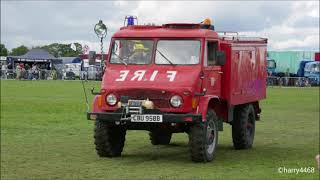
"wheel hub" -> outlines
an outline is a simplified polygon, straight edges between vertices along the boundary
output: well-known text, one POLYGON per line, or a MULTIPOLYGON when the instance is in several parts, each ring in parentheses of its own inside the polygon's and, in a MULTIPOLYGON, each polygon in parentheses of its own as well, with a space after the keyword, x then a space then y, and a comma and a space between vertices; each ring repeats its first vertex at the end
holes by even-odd
POLYGON ((249 115, 247 122, 245 125, 246 131, 247 131, 247 135, 250 139, 253 134, 254 128, 254 123, 253 125, 254 121, 253 123, 254 120, 252 116, 253 115, 249 115))
POLYGON ((215 134, 216 128, 214 124, 215 123, 209 123, 207 127, 207 151, 209 154, 213 153, 213 152, 215 148, 216 135, 215 134))

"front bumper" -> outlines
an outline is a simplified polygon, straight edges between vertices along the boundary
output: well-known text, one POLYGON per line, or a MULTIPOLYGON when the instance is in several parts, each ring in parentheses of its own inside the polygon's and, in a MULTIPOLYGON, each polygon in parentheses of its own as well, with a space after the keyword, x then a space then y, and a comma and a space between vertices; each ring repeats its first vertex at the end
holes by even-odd
MULTIPOLYGON (((202 122, 202 115, 200 114, 183 114, 165 113, 158 110, 144 110, 143 114, 160 114, 164 117, 162 123, 197 123, 202 122)), ((111 112, 88 112, 87 115, 87 119, 90 120, 100 120, 108 122, 131 122, 130 118, 126 118, 131 116, 129 115, 131 114, 125 114, 120 111, 122 110, 117 110, 119 111, 111 112)))

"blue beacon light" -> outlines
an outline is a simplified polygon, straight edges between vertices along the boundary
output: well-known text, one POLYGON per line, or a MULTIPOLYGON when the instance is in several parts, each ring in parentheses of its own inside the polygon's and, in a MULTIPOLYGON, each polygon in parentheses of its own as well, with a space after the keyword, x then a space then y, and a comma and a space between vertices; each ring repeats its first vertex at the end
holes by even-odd
POLYGON ((128 16, 127 21, 127 26, 134 25, 134 17, 132 16, 128 16))

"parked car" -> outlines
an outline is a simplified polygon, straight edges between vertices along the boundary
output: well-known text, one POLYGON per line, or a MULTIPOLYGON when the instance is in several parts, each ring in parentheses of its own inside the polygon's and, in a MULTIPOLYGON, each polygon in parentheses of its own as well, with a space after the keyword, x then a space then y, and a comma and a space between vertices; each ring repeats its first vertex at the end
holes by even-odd
POLYGON ((74 79, 79 78, 80 80, 81 68, 81 63, 71 63, 69 64, 65 64, 64 67, 64 76, 65 78, 63 79, 70 79, 71 74, 73 73, 72 78, 74 75, 74 79))

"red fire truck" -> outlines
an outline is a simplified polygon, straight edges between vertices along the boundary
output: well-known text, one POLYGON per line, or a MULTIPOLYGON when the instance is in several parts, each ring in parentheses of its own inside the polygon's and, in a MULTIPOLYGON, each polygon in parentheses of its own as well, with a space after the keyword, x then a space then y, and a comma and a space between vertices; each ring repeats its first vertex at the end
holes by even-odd
POLYGON ((266 98, 266 59, 267 39, 242 37, 235 34, 225 32, 221 33, 216 32, 211 24, 189 24, 177 23, 158 26, 144 25, 133 25, 120 28, 112 37, 100 92, 93 92, 95 95, 92 112, 87 112, 87 118, 95 121, 94 137, 97 154, 102 157, 112 157, 121 155, 124 145, 127 130, 148 130, 152 145, 162 145, 169 144, 173 133, 188 133, 191 159, 196 162, 207 162, 213 160, 218 144, 218 131, 223 131, 223 122, 230 124, 232 128, 233 145, 235 149, 248 149, 252 147, 255 131, 255 122, 259 119, 261 111, 259 101, 266 98))

